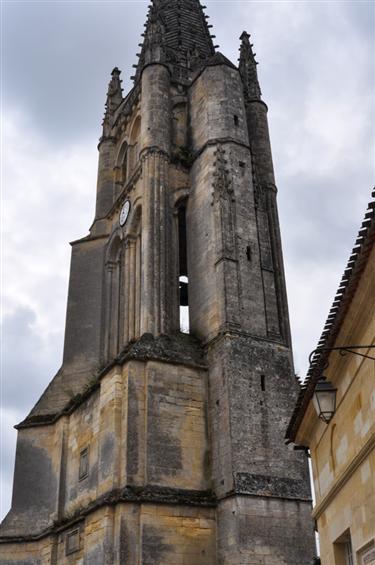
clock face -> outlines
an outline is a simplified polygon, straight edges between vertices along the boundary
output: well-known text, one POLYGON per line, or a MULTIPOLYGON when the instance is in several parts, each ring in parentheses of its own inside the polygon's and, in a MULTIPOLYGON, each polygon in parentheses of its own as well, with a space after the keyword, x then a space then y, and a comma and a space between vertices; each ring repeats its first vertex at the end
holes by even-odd
POLYGON ((121 228, 123 226, 124 226, 127 220, 130 210, 130 202, 128 199, 124 204, 121 210, 120 215, 120 219, 119 219, 121 228))

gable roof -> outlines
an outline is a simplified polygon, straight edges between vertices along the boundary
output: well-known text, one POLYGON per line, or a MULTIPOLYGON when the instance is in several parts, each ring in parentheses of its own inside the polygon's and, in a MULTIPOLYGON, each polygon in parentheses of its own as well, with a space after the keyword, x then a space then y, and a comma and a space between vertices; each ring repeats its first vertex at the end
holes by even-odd
POLYGON ((330 353, 326 348, 334 347, 335 343, 356 291, 363 272, 366 267, 369 257, 375 243, 375 188, 371 195, 373 200, 369 203, 354 246, 331 308, 316 350, 312 356, 306 379, 301 386, 300 391, 293 414, 286 433, 286 439, 290 442, 294 442, 300 425, 314 392, 317 382, 326 366, 330 353))

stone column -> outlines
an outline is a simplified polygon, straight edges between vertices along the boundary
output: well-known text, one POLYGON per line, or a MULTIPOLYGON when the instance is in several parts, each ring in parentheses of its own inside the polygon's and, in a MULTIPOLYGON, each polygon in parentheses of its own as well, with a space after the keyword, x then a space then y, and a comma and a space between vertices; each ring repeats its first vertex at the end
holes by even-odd
POLYGON ((171 219, 171 211, 168 205, 168 179, 171 119, 170 100, 170 81, 169 70, 161 64, 154 64, 145 68, 142 75, 142 114, 141 137, 141 158, 143 162, 143 195, 142 242, 142 271, 141 280, 142 292, 141 321, 140 334, 149 332, 155 335, 168 332, 171 324, 167 296, 167 290, 172 284, 169 254, 169 249, 171 245, 170 229, 171 219))
POLYGON ((129 244, 129 240, 125 240, 124 259, 124 305, 123 312, 124 310, 123 324, 123 328, 124 344, 127 344, 129 340, 129 294, 130 277, 129 244))
POLYGON ((129 304, 129 317, 128 322, 129 326, 129 341, 135 338, 135 303, 136 269, 136 239, 133 237, 129 237, 129 278, 129 286, 128 290, 129 304))
POLYGON ((141 234, 138 234, 136 241, 135 266, 135 336, 136 338, 140 336, 140 326, 141 304, 141 264, 142 259, 141 252, 141 234))
POLYGON ((281 238, 277 210, 276 198, 277 194, 267 116, 268 110, 267 105, 261 100, 255 99, 247 102, 246 111, 254 174, 254 186, 257 208, 257 218, 262 270, 267 316, 267 332, 269 337, 282 340, 290 346, 290 336, 289 321, 281 243, 281 238))
POLYGON ((143 268, 141 284, 142 288, 141 321, 141 333, 149 332, 154 334, 167 333, 171 323, 167 297, 168 282, 171 278, 169 254, 170 238, 170 211, 167 205, 167 183, 169 160, 165 154, 159 151, 153 150, 143 156, 144 164, 144 218, 142 238, 142 264, 143 268))

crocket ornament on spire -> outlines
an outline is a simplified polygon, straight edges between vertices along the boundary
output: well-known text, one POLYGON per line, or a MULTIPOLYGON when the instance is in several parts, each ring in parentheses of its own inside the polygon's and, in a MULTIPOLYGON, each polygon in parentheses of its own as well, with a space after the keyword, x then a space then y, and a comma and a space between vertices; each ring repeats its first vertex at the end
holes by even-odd
POLYGON ((239 65, 239 70, 243 81, 246 101, 257 100, 261 100, 261 91, 258 79, 257 68, 257 63, 255 59, 255 54, 252 49, 253 46, 250 42, 250 35, 245 30, 240 37, 241 41, 239 65))

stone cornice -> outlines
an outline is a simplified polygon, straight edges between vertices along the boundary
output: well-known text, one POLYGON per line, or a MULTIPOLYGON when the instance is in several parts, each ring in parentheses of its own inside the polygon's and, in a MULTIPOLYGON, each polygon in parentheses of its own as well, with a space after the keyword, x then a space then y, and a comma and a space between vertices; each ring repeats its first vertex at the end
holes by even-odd
POLYGON ((256 99, 246 99, 245 102, 245 106, 246 108, 254 103, 259 104, 265 107, 268 113, 268 107, 266 103, 262 100, 256 99))
POLYGON ((375 446, 375 426, 373 432, 357 454, 339 476, 329 491, 315 507, 313 510, 312 515, 317 520, 327 508, 331 502, 337 495, 339 491, 343 488, 354 473, 369 455, 375 446))
POLYGON ((221 138, 216 138, 209 140, 201 147, 194 153, 193 160, 194 161, 203 154, 208 147, 212 147, 217 145, 234 144, 249 150, 249 153, 251 150, 250 145, 239 141, 231 137, 225 137, 221 138))
POLYGON ((78 523, 83 521, 85 517, 104 507, 113 506, 123 503, 174 505, 178 505, 196 507, 216 507, 217 503, 217 498, 211 490, 193 490, 153 486, 127 486, 122 489, 115 489, 103 495, 83 508, 79 508, 71 517, 54 522, 51 526, 36 534, 23 536, 0 536, 0 544, 9 543, 21 543, 37 541, 49 536, 55 535, 74 526, 78 523))
MULTIPOLYGON (((85 388, 83 392, 78 394, 71 399, 63 409, 57 413, 29 417, 14 427, 18 430, 26 428, 53 425, 62 417, 71 414, 97 390, 100 386, 101 380, 115 367, 121 367, 128 361, 139 361, 143 362, 154 361, 165 363, 197 368, 197 369, 206 370, 207 366, 204 361, 203 356, 203 350, 200 358, 194 359, 188 350, 188 344, 182 344, 182 348, 179 348, 178 342, 179 336, 161 336, 155 337, 150 334, 144 334, 141 338, 128 344, 124 349, 115 359, 100 370, 94 378, 90 385, 85 388)), ((199 341, 196 346, 199 347, 199 341)))
POLYGON ((285 477, 269 476, 242 472, 235 475, 235 494, 258 496, 303 501, 312 503, 311 493, 305 480, 296 480, 291 478, 285 477))
POLYGON ((251 339, 257 342, 264 342, 281 347, 285 348, 286 351, 290 351, 290 346, 281 340, 272 339, 268 336, 260 336, 243 331, 244 330, 223 327, 219 329, 218 333, 215 336, 203 343, 203 345, 206 349, 210 347, 222 339, 226 338, 241 337, 247 339, 251 339))
POLYGON ((68 518, 62 518, 40 532, 35 534, 23 536, 0 536, 0 544, 15 543, 36 542, 46 537, 56 535, 83 522, 86 517, 104 507, 109 507, 124 503, 143 504, 174 505, 207 508, 216 508, 219 502, 236 496, 280 499, 311 504, 311 498, 299 497, 289 492, 285 495, 265 492, 249 492, 240 485, 233 490, 218 498, 212 490, 193 490, 153 486, 148 486, 127 486, 122 489, 114 489, 82 508, 78 508, 74 514, 68 518))

